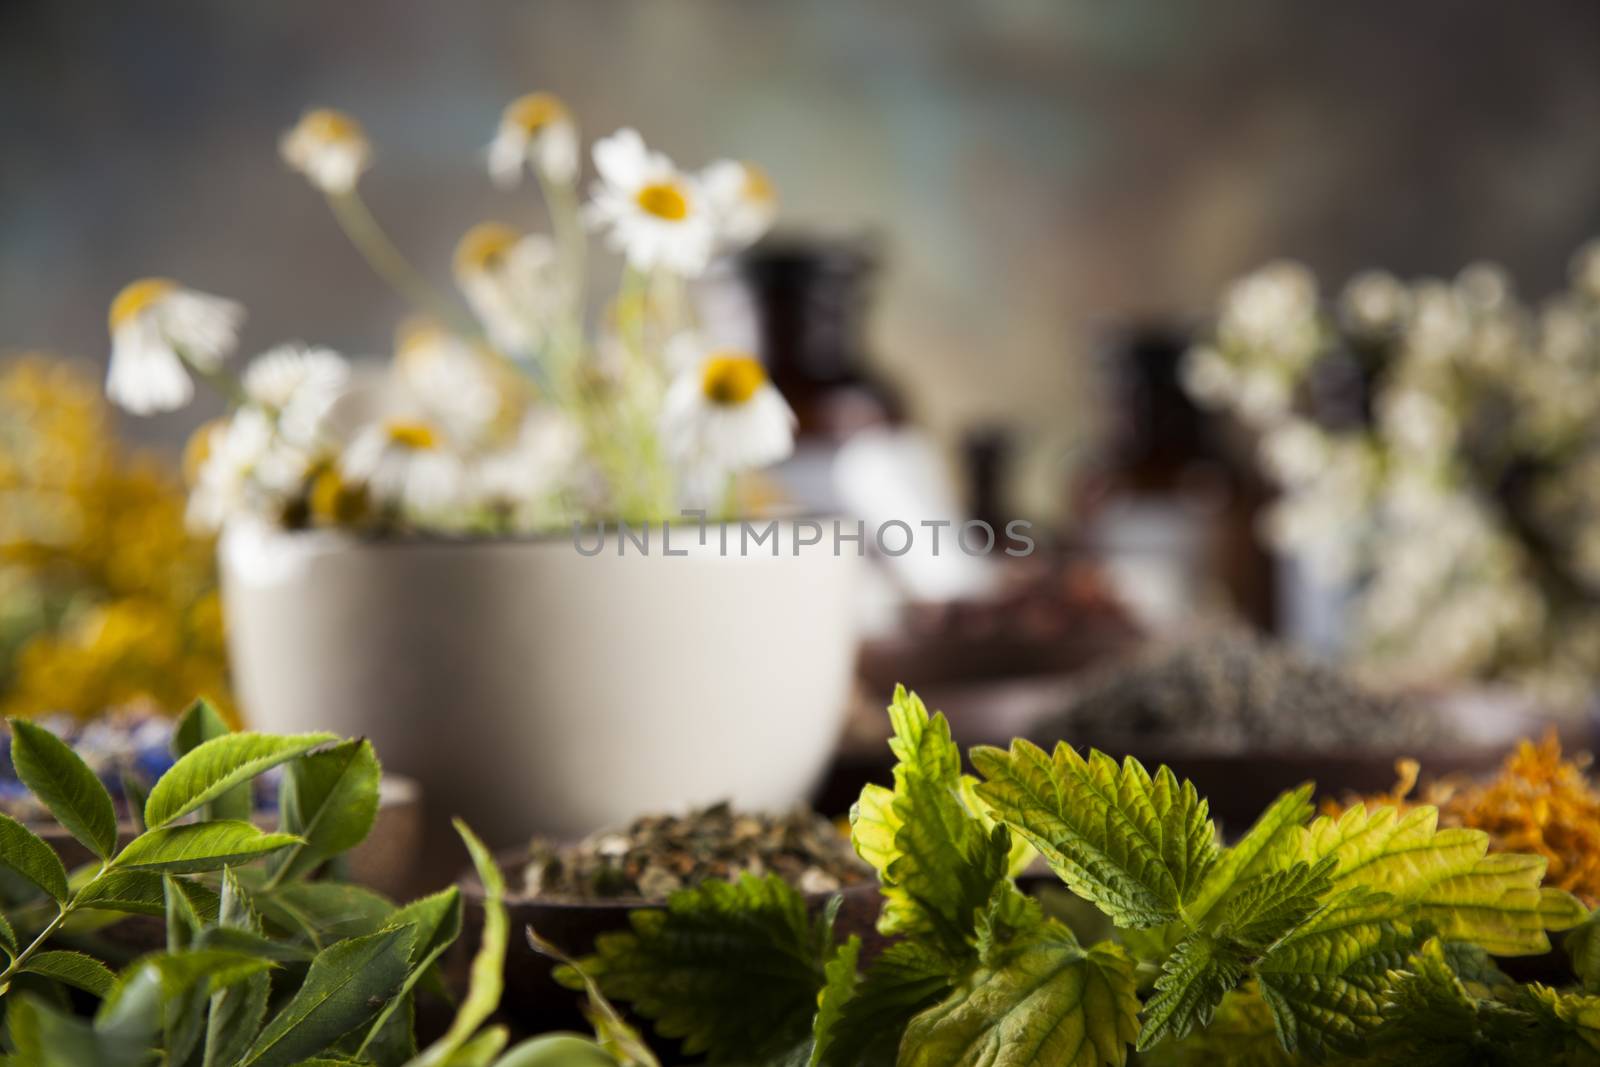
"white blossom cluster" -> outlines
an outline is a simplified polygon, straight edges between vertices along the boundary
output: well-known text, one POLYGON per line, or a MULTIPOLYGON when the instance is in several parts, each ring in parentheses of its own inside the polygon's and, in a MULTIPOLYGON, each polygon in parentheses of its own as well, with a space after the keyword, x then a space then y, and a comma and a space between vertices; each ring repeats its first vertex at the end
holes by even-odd
POLYGON ((1519 299, 1505 271, 1486 263, 1469 267, 1452 281, 1426 279, 1407 284, 1381 271, 1359 275, 1331 302, 1323 302, 1312 274, 1298 264, 1275 263, 1235 283, 1224 295, 1213 336, 1186 354, 1183 383, 1197 402, 1233 415, 1256 435, 1259 462, 1282 491, 1262 520, 1262 533, 1274 547, 1305 561, 1315 576, 1352 590, 1352 651, 1360 663, 1394 682, 1425 685, 1472 679, 1524 685, 1547 699, 1573 703, 1590 698, 1600 666, 1600 246, 1597 240, 1574 256, 1569 287, 1537 307, 1519 299))

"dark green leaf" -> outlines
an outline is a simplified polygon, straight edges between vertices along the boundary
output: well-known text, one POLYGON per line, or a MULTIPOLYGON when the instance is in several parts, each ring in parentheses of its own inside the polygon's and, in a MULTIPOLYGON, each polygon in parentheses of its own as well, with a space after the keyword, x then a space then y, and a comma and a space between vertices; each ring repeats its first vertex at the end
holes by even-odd
POLYGON ((103 998, 109 993, 115 982, 115 976, 104 964, 90 956, 75 951, 57 950, 40 951, 30 957, 24 969, 30 973, 44 975, 103 998))
POLYGON ((1600 910, 1593 913, 1582 923, 1570 931, 1563 940, 1563 947, 1572 965, 1575 974, 1588 992, 1600 994, 1600 910))
POLYGON ((503 988, 503 974, 509 935, 509 919, 503 901, 505 889, 503 875, 491 853, 459 818, 453 824, 465 843, 485 892, 484 921, 479 948, 471 963, 468 990, 447 1032, 426 1049, 411 1067, 445 1067, 468 1042, 499 1005, 503 988))
MULTIPOLYGON (((166 903, 163 875, 156 871, 130 870, 111 870, 82 890, 78 897, 78 909, 94 909, 160 917, 165 915, 166 903)), ((180 877, 174 879, 179 889, 186 897, 191 908, 203 923, 209 924, 217 919, 219 901, 215 890, 189 879, 180 877)))
POLYGON ((282 927, 299 932, 314 946, 321 948, 341 939, 374 933, 389 922, 395 911, 394 905, 381 895, 359 886, 334 882, 292 882, 270 890, 258 890, 252 898, 263 917, 282 927))
POLYGON ((818 1012, 815 1063, 828 1067, 894 1067, 905 1027, 913 1017, 949 995, 960 972, 958 964, 934 949, 912 940, 893 943, 860 978, 851 997, 843 1003, 836 1019, 828 1023, 818 1012))
MULTIPOLYGON (((209 1006, 202 1067, 231 1067, 240 1060, 253 1042, 265 1019, 271 988, 270 977, 264 972, 212 994, 209 1006)), ((224 935, 252 937, 262 934, 262 924, 254 910, 249 897, 231 868, 224 868, 217 927, 207 931, 204 938, 214 939, 224 935)), ((294 947, 281 942, 272 944, 287 949, 294 947)), ((218 945, 214 947, 240 947, 218 945)))
POLYGON ((116 1041, 103 1036, 84 1022, 30 997, 21 996, 8 999, 6 1022, 16 1053, 13 1061, 21 1067, 138 1067, 155 1062, 155 1054, 146 1044, 116 1041))
POLYGON ((325 733, 279 736, 245 732, 225 735, 204 742, 180 758, 152 787, 145 807, 145 822, 151 829, 159 829, 278 765, 334 740, 334 735, 325 733))
POLYGON ((373 828, 379 806, 380 767, 370 741, 353 739, 297 760, 287 768, 280 789, 281 829, 303 838, 305 843, 286 850, 273 860, 272 868, 276 879, 293 878, 306 874, 326 860, 359 844, 373 828))
POLYGON ((96 775, 73 750, 50 731, 22 719, 11 719, 12 738, 11 755, 18 778, 47 806, 64 828, 93 852, 104 859, 112 855, 117 845, 117 824, 112 798, 96 775))
POLYGON ((64 903, 68 896, 67 873, 56 852, 40 838, 16 820, 7 815, 0 814, 0 864, 36 887, 58 902, 64 903))
POLYGON ((7 956, 14 959, 18 952, 18 946, 15 931, 3 914, 0 914, 0 950, 4 951, 7 956))
MULTIPOLYGON (((413 1008, 412 993, 416 985, 460 934, 462 920, 462 908, 459 888, 451 888, 421 899, 396 911, 387 925, 413 925, 417 932, 409 963, 410 969, 400 994, 389 1002, 372 1025, 357 1050, 358 1055, 385 1042, 394 1028, 393 1020, 402 1014, 410 1018, 413 1008)), ((408 1025, 404 1029, 408 1039, 414 1029, 408 1025)))
POLYGON ((250 861, 295 843, 297 839, 285 834, 264 832, 250 823, 233 820, 164 827, 147 831, 128 844, 113 862, 117 867, 126 870, 149 870, 173 873, 187 873, 213 870, 250 861))
MULTIPOLYGON (((809 1034, 817 996, 824 984, 823 961, 827 949, 821 932, 808 921, 803 897, 776 875, 763 879, 746 876, 738 884, 713 881, 673 894, 664 910, 637 910, 630 915, 631 931, 599 935, 595 954, 580 963, 609 999, 626 1001, 664 1036, 683 1039, 686 1054, 708 1053, 710 1060, 759 1059, 795 1045, 809 1034)), ((573 985, 573 975, 563 972, 562 982, 573 985)))
POLYGON ((241 1062, 241 1067, 288 1067, 331 1047, 338 1039, 369 1022, 403 983, 415 932, 409 925, 343 941, 322 950, 312 962, 304 982, 290 1000, 264 1027, 241 1062))
POLYGON ((1179 942, 1165 963, 1155 985, 1156 992, 1144 1006, 1144 1022, 1138 1037, 1138 1049, 1143 1051, 1167 1040, 1183 1038, 1192 1031, 1207 1026, 1225 995, 1239 985, 1246 973, 1247 958, 1244 950, 1236 942, 1216 937, 1204 931, 1197 931, 1179 942))

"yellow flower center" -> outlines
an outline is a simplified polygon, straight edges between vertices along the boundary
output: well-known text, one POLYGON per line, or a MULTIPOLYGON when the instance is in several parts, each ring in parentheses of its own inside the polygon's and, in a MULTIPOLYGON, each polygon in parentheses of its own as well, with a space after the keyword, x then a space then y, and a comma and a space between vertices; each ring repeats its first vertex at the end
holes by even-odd
POLYGON ((484 272, 497 267, 521 237, 515 230, 503 223, 487 222, 475 226, 465 234, 457 246, 454 258, 455 266, 458 273, 484 272))
POLYGON ((777 195, 776 188, 765 170, 755 164, 743 163, 745 177, 743 192, 746 198, 753 201, 765 203, 775 201, 777 195))
POLYGON ((352 525, 360 521, 367 511, 368 501, 364 487, 345 482, 331 466, 324 466, 312 476, 308 498, 308 505, 312 517, 318 525, 352 525))
POLYGON ((300 130, 307 138, 320 143, 340 143, 355 142, 364 139, 364 134, 360 126, 353 118, 337 110, 322 108, 308 112, 301 120, 300 130))
POLYGON ((399 447, 414 451, 427 451, 437 448, 440 442, 437 434, 432 427, 425 423, 412 421, 395 420, 388 422, 384 427, 390 442, 399 447))
POLYGON ((703 369, 701 387, 704 396, 715 405, 732 407, 743 405, 767 382, 767 375, 761 363, 751 356, 738 352, 721 352, 708 358, 703 369))
POLYGON ((649 214, 668 221, 680 221, 687 217, 689 208, 687 197, 681 188, 674 182, 661 182, 647 185, 639 189, 636 195, 636 201, 640 208, 649 214))
POLYGON ((109 316, 109 329, 114 334, 118 329, 177 288, 176 283, 168 279, 146 278, 133 282, 120 291, 111 304, 109 316))
POLYGON ((506 108, 504 116, 506 121, 520 128, 530 135, 558 121, 564 120, 569 112, 559 98, 550 93, 540 92, 523 96, 514 101, 506 108))

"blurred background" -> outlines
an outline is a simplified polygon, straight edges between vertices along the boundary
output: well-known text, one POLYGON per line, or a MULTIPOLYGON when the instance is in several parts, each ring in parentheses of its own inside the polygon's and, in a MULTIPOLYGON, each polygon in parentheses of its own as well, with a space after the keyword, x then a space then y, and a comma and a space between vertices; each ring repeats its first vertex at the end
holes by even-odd
MULTIPOLYGON (((240 5, 170 2, 123 5, 11 0, 0 6, 0 346, 105 360, 104 308, 129 277, 166 274, 248 305, 245 353, 294 337, 355 353, 387 353, 401 307, 331 226, 324 203, 279 162, 275 140, 311 104, 345 108, 367 125, 378 155, 364 192, 403 248, 443 285, 454 241, 483 217, 531 222, 533 196, 495 193, 481 166, 500 106, 520 92, 549 88, 572 103, 586 141, 628 123, 687 166, 727 154, 762 162, 780 187, 785 226, 876 237, 883 257, 867 355, 902 394, 912 414, 952 447, 969 429, 1003 419, 1020 449, 1006 476, 1018 510, 1056 517, 1065 474, 1089 432, 1085 358, 1103 336, 1133 319, 1187 320, 1208 311, 1226 281, 1275 256, 1297 257, 1332 284, 1365 266, 1448 275, 1481 256, 1499 261, 1535 295, 1558 284, 1572 248, 1600 228, 1600 10, 1588 2, 1428 0, 1404 4, 1271 2, 1109 4, 1071 0, 889 0, 867 3, 562 0, 464 5, 405 0, 240 5)), ((174 446, 211 408, 126 425, 135 438, 174 446)))
MULTIPOLYGON (((322 198, 280 160, 277 138, 313 105, 356 116, 376 147, 361 192, 406 255, 445 290, 457 239, 485 218, 543 227, 537 195, 493 190, 483 162, 502 107, 521 93, 548 89, 572 105, 585 144, 629 124, 686 168, 727 156, 759 162, 780 190, 782 230, 699 286, 713 319, 748 334, 801 416, 801 454, 782 476, 802 500, 838 472, 844 508, 878 521, 930 514, 1035 521, 1042 552, 1000 573, 879 560, 858 673, 859 713, 818 803, 839 811, 883 765, 881 697, 899 680, 958 710, 962 741, 1003 739, 1020 730, 1081 740, 1110 723, 1113 750, 1166 755, 1169 742, 1226 754, 1210 771, 1225 789, 1240 751, 1370 749, 1324 778, 1364 789, 1388 785, 1395 753, 1461 744, 1478 770, 1543 721, 1492 700, 1494 729, 1474 734, 1459 697, 1501 684, 1587 715, 1600 665, 1600 472, 1600 253, 1573 259, 1600 224, 1600 6, 1586 2, 1232 0, 1228 3, 902 0, 794 4, 765 0, 556 0, 443 4, 433 0, 105 5, 9 0, 0 7, 0 358, 42 352, 84 361, 85 380, 36 363, 0 383, 0 492, 19 502, 46 457, 74 456, 66 491, 87 519, 59 537, 49 507, 0 506, 0 694, 8 711, 94 713, 137 697, 171 709, 199 689, 227 700, 210 544, 186 540, 176 457, 197 426, 223 409, 213 396, 175 414, 133 420, 99 404, 108 302, 130 278, 163 275, 246 304, 243 354, 296 338, 356 356, 387 357, 405 309, 338 231, 322 198), (1252 642, 1238 622, 1337 664, 1392 667, 1402 690, 1452 696, 1444 732, 1252 642), (1124 675, 1082 675, 1132 652, 1154 657, 1124 675), (1356 544, 1363 555, 1330 578, 1310 573, 1356 544), (1203 620, 1201 645, 1148 650, 1203 620), (1302 263, 1235 284, 1265 263, 1302 263)), ((607 291, 619 267, 607 256, 590 267, 607 291)), ((1319 770, 1279 761, 1289 782, 1319 770)))

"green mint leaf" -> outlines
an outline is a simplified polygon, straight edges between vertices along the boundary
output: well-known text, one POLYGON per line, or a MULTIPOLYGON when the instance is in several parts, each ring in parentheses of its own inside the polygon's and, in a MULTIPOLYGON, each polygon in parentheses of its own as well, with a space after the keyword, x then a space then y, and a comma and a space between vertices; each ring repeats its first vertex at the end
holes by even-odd
POLYGON ((1280 866, 1297 860, 1314 864, 1329 856, 1337 861, 1331 888, 1336 893, 1359 887, 1387 893, 1406 920, 1430 923, 1442 940, 1470 941, 1499 956, 1542 954, 1550 949, 1547 931, 1568 928, 1582 921, 1585 909, 1567 892, 1541 886, 1546 864, 1542 857, 1510 853, 1488 854, 1488 835, 1475 829, 1437 829, 1437 810, 1423 805, 1400 816, 1389 806, 1371 812, 1357 805, 1338 819, 1320 817, 1275 851, 1280 866))
POLYGON ((445 1067, 468 1042, 499 1005, 503 986, 503 973, 509 937, 509 918, 503 902, 505 891, 503 874, 488 849, 460 819, 453 823, 465 844, 485 891, 484 922, 479 948, 471 963, 468 990, 451 1025, 444 1034, 419 1056, 411 1067, 445 1067))
POLYGON ((273 859, 272 870, 276 878, 295 878, 308 873, 328 859, 356 846, 369 834, 377 817, 381 770, 371 743, 365 740, 352 740, 301 757, 288 766, 280 787, 280 829, 303 838, 305 843, 286 850, 273 859))
POLYGON ((1119 947, 1106 943, 1084 951, 1064 928, 1052 923, 1033 932, 981 966, 943 1001, 917 1015, 906 1029, 898 1062, 901 1067, 1030 1067, 1040 1064, 1082 1067, 1125 1063, 1128 1045, 1138 1035, 1138 1010, 1132 962, 1119 947))
POLYGON ((1389 895, 1356 889, 1334 900, 1270 949, 1253 969, 1260 993, 1273 1014, 1284 1047, 1318 1060, 1331 1053, 1359 1051, 1364 1038, 1380 1025, 1391 972, 1404 966, 1407 958, 1423 941, 1427 930, 1400 917, 1389 895))
MULTIPOLYGON (((205 1033, 202 1067, 229 1067, 241 1060, 264 1024, 270 993, 270 978, 264 972, 211 995, 205 1033)), ((206 932, 210 939, 224 933, 259 937, 263 930, 262 923, 234 870, 224 867, 216 928, 206 932)), ((212 940, 207 947, 221 947, 212 940)))
POLYGON ((267 890, 257 871, 240 871, 239 875, 246 888, 253 891, 252 901, 263 917, 280 927, 291 931, 319 950, 345 938, 369 935, 388 925, 396 909, 391 901, 374 891, 351 884, 336 882, 292 882, 267 890))
POLYGON ((1207 1025, 1226 994, 1232 991, 1245 976, 1248 960, 1244 949, 1234 941, 1197 930, 1179 942, 1163 965, 1161 974, 1155 984, 1156 993, 1144 1006, 1144 1022, 1138 1038, 1138 1049, 1144 1051, 1167 1039, 1181 1039, 1193 1030, 1207 1025))
MULTIPOLYGON (((157 871, 127 870, 112 870, 83 888, 78 897, 78 908, 163 917, 166 913, 166 891, 162 874, 157 871)), ((215 890, 186 878, 175 878, 179 889, 186 897, 191 908, 206 925, 217 920, 220 900, 215 890)))
POLYGON ((345 1035, 368 1023, 403 983, 416 931, 407 925, 344 941, 323 950, 313 960, 303 983, 285 1006, 267 1022, 241 1062, 241 1067, 289 1067, 328 1048, 345 1035))
POLYGON ((276 736, 244 732, 228 734, 205 741, 181 757, 153 786, 146 801, 145 822, 150 829, 159 829, 244 784, 265 771, 336 739, 333 734, 317 733, 287 736, 276 736))
POLYGON ((889 711, 894 733, 889 745, 896 758, 893 790, 869 784, 851 811, 852 840, 859 855, 878 872, 885 903, 877 928, 885 934, 933 938, 947 954, 967 953, 974 913, 987 902, 996 883, 1005 878, 1011 850, 1008 836, 991 832, 961 801, 961 758, 943 714, 930 716, 921 700, 901 687, 897 687, 889 711))
MULTIPOLYGON (((686 1055, 706 1054, 714 1062, 758 1060, 795 1046, 809 1035, 819 992, 824 985, 823 958, 826 951, 824 924, 809 922, 803 897, 776 875, 761 879, 747 875, 737 883, 712 881, 672 894, 665 909, 642 909, 630 913, 630 930, 599 935, 595 954, 579 963, 609 999, 627 1001, 664 1036, 683 1039, 686 1055)), ((558 974, 567 985, 576 985, 570 970, 558 974)))
MULTIPOLYGON (((947 997, 964 965, 923 943, 906 940, 891 944, 857 981, 851 993, 826 1020, 820 1008, 815 1027, 815 1049, 813 1062, 816 1067, 894 1067, 905 1028, 913 1017, 947 997)), ((842 977, 831 982, 837 1004, 842 977)))
POLYGON ((1142 928, 1179 920, 1185 904, 1206 878, 1217 858, 1214 827, 1207 817, 1207 806, 1189 782, 1181 782, 1164 766, 1153 778, 1131 757, 1121 764, 1094 750, 1086 759, 1065 743, 1058 744, 1052 757, 1028 741, 1017 740, 1008 751, 984 747, 973 750, 972 760, 986 780, 977 791, 1007 825, 1030 841, 1073 892, 1095 904, 1120 926, 1142 928))
POLYGON ((181 825, 149 830, 129 843, 113 862, 119 869, 160 871, 170 873, 188 873, 214 870, 247 862, 293 844, 298 840, 290 835, 264 832, 250 823, 233 820, 181 825))
MULTIPOLYGON (((177 720, 170 745, 174 760, 178 760, 204 742, 227 735, 233 731, 224 718, 209 701, 202 697, 195 700, 177 720)), ((203 806, 203 817, 209 819, 250 819, 255 811, 250 789, 243 787, 234 787, 203 806)), ((138 809, 139 819, 143 821, 143 804, 138 809)))
POLYGON ((37 953, 27 960, 24 970, 31 973, 47 976, 102 998, 108 995, 115 982, 115 975, 99 960, 79 952, 63 950, 50 950, 37 953))
POLYGON ((0 864, 30 883, 58 902, 65 903, 68 897, 67 873, 56 852, 46 843, 14 818, 0 813, 0 864))
POLYGON ((117 840, 117 822, 112 799, 98 777, 71 748, 50 731, 25 720, 11 719, 11 756, 18 777, 46 806, 65 829, 103 860, 115 853, 117 840))

